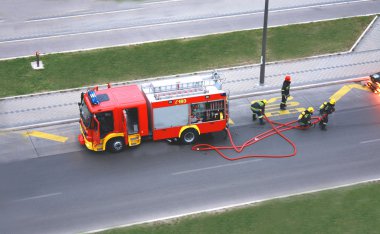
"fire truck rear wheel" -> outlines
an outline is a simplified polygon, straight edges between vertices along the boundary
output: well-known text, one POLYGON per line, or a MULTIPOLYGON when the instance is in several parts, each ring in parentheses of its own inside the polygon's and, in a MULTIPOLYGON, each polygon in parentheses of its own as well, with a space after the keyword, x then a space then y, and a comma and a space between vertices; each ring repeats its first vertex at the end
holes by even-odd
POLYGON ((196 142, 199 136, 198 132, 194 129, 186 129, 181 135, 181 143, 186 144, 191 144, 196 142))
POLYGON ((107 143, 107 149, 111 152, 116 153, 120 152, 124 149, 124 145, 125 146, 122 138, 116 138, 109 140, 107 143))

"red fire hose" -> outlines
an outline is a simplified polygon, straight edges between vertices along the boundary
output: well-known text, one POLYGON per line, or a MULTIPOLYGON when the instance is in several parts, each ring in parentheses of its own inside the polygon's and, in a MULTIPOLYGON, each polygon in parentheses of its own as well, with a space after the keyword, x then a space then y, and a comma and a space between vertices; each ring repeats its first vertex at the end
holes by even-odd
MULTIPOLYGON (((296 155, 297 149, 294 143, 282 133, 282 132, 294 129, 305 129, 310 127, 303 127, 299 125, 292 125, 297 122, 297 120, 291 121, 287 123, 281 123, 272 121, 264 115, 267 122, 271 125, 272 129, 262 133, 248 140, 241 145, 240 146, 236 146, 233 140, 230 132, 228 128, 225 129, 229 137, 230 142, 232 146, 215 146, 208 144, 198 144, 192 147, 192 150, 199 151, 205 151, 212 150, 216 151, 219 155, 228 160, 232 161, 249 158, 283 158, 292 157, 296 155), (270 136, 275 135, 273 134, 278 134, 292 146, 293 152, 289 154, 283 155, 258 154, 240 156, 238 157, 229 157, 221 151, 225 150, 229 150, 233 149, 235 152, 240 153, 244 150, 244 148, 252 145, 270 136)), ((312 124, 314 125, 322 119, 319 117, 312 117, 313 121, 312 124)))

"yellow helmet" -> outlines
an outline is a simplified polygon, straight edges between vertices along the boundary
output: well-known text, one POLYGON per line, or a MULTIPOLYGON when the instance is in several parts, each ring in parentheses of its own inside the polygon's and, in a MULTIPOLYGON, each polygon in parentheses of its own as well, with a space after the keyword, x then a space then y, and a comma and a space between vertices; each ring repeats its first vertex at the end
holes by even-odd
POLYGON ((312 107, 308 107, 307 111, 308 109, 308 112, 313 113, 314 112, 314 108, 312 107))
POLYGON ((267 104, 268 101, 265 99, 264 99, 261 101, 265 104, 267 104))
POLYGON ((329 102, 330 102, 330 104, 334 105, 336 102, 337 101, 333 98, 331 98, 329 102))

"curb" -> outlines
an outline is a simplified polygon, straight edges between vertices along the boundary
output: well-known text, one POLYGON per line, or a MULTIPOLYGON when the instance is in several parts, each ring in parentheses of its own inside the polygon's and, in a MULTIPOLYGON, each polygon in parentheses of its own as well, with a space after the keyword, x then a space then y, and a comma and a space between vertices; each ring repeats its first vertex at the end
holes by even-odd
POLYGON ((79 118, 74 118, 72 119, 62 120, 49 122, 36 124, 28 125, 21 126, 8 128, 0 129, 0 133, 7 132, 9 132, 23 130, 36 128, 45 127, 57 125, 68 124, 74 123, 79 121, 79 118))
POLYGON ((310 190, 308 191, 295 193, 291 193, 287 195, 281 195, 273 197, 250 201, 234 204, 213 208, 197 211, 170 216, 154 219, 127 224, 110 227, 84 232, 85 233, 96 233, 104 231, 107 231, 111 229, 120 228, 124 228, 136 225, 139 225, 163 221, 167 221, 175 219, 182 218, 188 216, 214 212, 219 211, 224 211, 230 209, 242 207, 259 203, 267 201, 292 197, 305 195, 312 194, 318 192, 329 191, 329 190, 346 188, 349 187, 369 183, 378 183, 380 180, 380 178, 371 179, 355 182, 329 187, 325 187, 317 189, 310 190))
MULTIPOLYGON (((215 69, 206 70, 189 73, 185 73, 174 75, 147 78, 143 79, 126 81, 111 83, 110 82, 111 86, 116 86, 125 85, 133 83, 142 83, 151 81, 178 78, 182 77, 207 74, 216 71, 220 72, 227 71, 242 69, 248 69, 260 66, 258 62, 257 64, 253 64, 245 65, 215 69)), ((100 84, 96 85, 90 85, 88 86, 61 90, 44 92, 29 94, 14 96, 0 98, 0 101, 26 98, 39 96, 56 94, 63 93, 78 91, 85 91, 92 87, 98 86, 100 88, 106 88, 108 84, 100 84)), ((291 59, 287 60, 269 62, 265 65, 282 64, 290 63, 294 62, 315 59, 336 56, 345 55, 351 53, 350 51, 344 51, 340 52, 328 54, 312 56, 304 58, 291 59)))
POLYGON ((349 52, 353 52, 356 48, 357 46, 361 41, 365 35, 366 35, 370 28, 371 28, 378 18, 378 15, 376 15, 364 31, 359 37, 355 43, 354 44, 349 51, 349 52))
MULTIPOLYGON (((87 51, 102 49, 114 47, 120 47, 136 45, 158 42, 159 41, 178 40, 192 38, 205 36, 210 35, 216 35, 220 34, 240 31, 257 30, 261 29, 261 27, 255 27, 239 30, 232 30, 221 32, 206 34, 200 34, 192 36, 180 37, 168 39, 160 40, 151 40, 140 42, 129 43, 113 45, 114 46, 103 46, 80 49, 68 50, 56 52, 41 53, 44 55, 56 54, 67 53, 71 53, 87 51)), ((361 14, 361 15, 333 18, 324 19, 312 21, 306 21, 298 23, 283 24, 273 25, 267 28, 274 28, 286 26, 291 25, 299 25, 311 23, 316 22, 322 22, 340 19, 352 18, 359 17, 377 15, 375 14, 361 14)), ((0 61, 12 60, 22 58, 29 58, 34 57, 31 55, 26 55, 22 56, 18 56, 5 58, 1 58, 0 61)), ((336 3, 326 4, 310 6, 316 8, 331 5, 335 5, 350 4, 349 2, 345 2, 339 3, 340 2, 336 3)), ((275 9, 270 12, 279 12, 286 11, 288 10, 275 9)), ((249 14, 256 14, 260 11, 253 13, 253 12, 249 14)), ((360 0, 363 1, 372 1, 370 0, 360 0)), ((184 23, 182 21, 176 23, 184 23)), ((143 26, 136 26, 139 27, 145 27, 143 26)), ((357 0, 353 2, 361 1, 357 0)), ((303 6, 299 7, 303 9, 303 6)), ((41 39, 40 37, 35 39, 41 39)), ((68 36, 66 35, 60 35, 63 36, 68 36)))
MULTIPOLYGON (((28 129, 35 128, 46 127, 56 125, 67 124, 74 123, 79 121, 79 118, 74 118, 72 119, 62 120, 43 123, 30 125, 21 126, 2 129, 0 129, 0 132, 8 132, 28 129)), ((335 81, 325 82, 316 84, 312 84, 293 87, 292 90, 301 90, 320 87, 339 84, 346 83, 355 82, 359 82, 370 79, 367 75, 366 77, 354 78, 335 81)), ((259 96, 269 94, 278 93, 280 89, 274 89, 270 90, 262 91, 255 92, 239 95, 230 96, 229 98, 230 100, 234 100, 244 98, 255 96, 259 96)))
MULTIPOLYGON (((362 77, 358 78, 354 78, 341 80, 335 81, 325 82, 321 83, 298 86, 297 86, 291 89, 296 91, 298 90, 301 90, 326 86, 339 84, 346 83, 355 82, 359 82, 370 79, 368 78, 370 77, 362 77)), ((265 91, 255 92, 239 95, 231 96, 229 99, 231 100, 249 97, 256 96, 264 95, 268 94, 277 93, 279 92, 279 89, 274 89, 276 90, 269 90, 265 91)))

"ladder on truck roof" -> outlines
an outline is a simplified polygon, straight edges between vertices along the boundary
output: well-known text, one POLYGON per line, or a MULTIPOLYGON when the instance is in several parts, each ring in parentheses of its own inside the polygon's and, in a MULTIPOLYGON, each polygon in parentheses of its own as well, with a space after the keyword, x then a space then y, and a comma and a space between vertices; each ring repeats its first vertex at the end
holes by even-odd
POLYGON ((166 81, 157 82, 153 82, 147 85, 142 87, 146 94, 153 94, 156 100, 167 99, 181 97, 191 95, 207 93, 208 91, 207 86, 216 86, 217 82, 219 82, 220 77, 217 72, 213 72, 211 76, 197 77, 183 78, 175 80, 168 84, 167 81, 164 83, 166 81))

